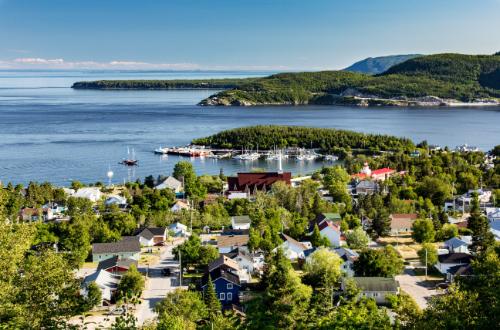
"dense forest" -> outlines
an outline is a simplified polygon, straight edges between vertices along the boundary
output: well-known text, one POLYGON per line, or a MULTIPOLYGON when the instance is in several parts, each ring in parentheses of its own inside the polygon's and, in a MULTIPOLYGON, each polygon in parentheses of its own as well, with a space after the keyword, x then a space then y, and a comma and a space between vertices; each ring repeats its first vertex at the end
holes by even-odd
POLYGON ((196 139, 191 142, 194 144, 205 145, 214 147, 239 149, 242 148, 253 148, 268 149, 290 147, 317 148, 327 151, 359 149, 364 149, 376 151, 397 150, 413 150, 415 146, 409 139, 384 135, 366 134, 343 130, 320 128, 314 128, 294 126, 271 126, 256 126, 233 129, 224 131, 208 137, 196 139))
POLYGON ((242 81, 251 81, 256 78, 234 79, 227 79, 190 80, 110 80, 88 81, 75 82, 72 87, 75 89, 138 89, 142 90, 147 89, 159 90, 166 89, 227 89, 234 88, 241 84, 242 81))

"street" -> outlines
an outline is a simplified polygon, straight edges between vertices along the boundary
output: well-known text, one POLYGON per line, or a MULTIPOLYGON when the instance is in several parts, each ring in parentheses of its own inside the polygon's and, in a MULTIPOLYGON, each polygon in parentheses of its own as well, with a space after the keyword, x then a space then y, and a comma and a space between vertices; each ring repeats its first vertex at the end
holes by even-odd
POLYGON ((433 296, 438 294, 438 291, 433 288, 432 289, 424 286, 423 276, 418 276, 412 275, 413 271, 410 269, 405 269, 405 274, 395 276, 395 278, 399 283, 401 287, 401 290, 405 291, 409 295, 414 299, 417 304, 421 309, 425 309, 427 306, 429 298, 433 296))

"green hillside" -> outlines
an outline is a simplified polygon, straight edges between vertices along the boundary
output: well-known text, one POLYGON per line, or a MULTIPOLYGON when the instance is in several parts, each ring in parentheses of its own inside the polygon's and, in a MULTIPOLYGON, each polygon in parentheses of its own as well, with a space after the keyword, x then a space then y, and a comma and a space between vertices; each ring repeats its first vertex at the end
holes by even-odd
POLYGON ((196 80, 110 80, 88 81, 75 82, 71 88, 78 89, 138 89, 142 90, 149 89, 159 89, 157 90, 168 89, 226 89, 233 88, 241 84, 241 80, 250 81, 256 78, 247 78, 243 79, 218 79, 196 80))
POLYGON ((349 104, 372 105, 408 105, 408 99, 432 96, 444 99, 451 99, 467 102, 483 99, 495 100, 500 98, 499 78, 500 56, 476 55, 440 54, 414 58, 394 66, 384 73, 374 76, 364 74, 342 71, 307 72, 278 74, 241 84, 233 89, 221 92, 201 102, 202 105, 252 105, 275 104, 349 104))

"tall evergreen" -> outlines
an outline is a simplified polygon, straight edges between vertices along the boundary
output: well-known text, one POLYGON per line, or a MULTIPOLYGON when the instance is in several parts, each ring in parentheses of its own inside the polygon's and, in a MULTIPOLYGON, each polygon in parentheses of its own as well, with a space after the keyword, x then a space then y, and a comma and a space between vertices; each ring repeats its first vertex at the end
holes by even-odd
POLYGON ((494 246, 494 239, 493 235, 490 231, 488 220, 485 216, 481 214, 479 202, 477 193, 473 193, 472 200, 470 215, 468 219, 468 227, 472 232, 472 241, 471 250, 477 253, 480 253, 484 251, 489 247, 494 246))
POLYGON ((372 221, 372 223, 371 230, 378 236, 387 236, 390 230, 390 223, 391 223, 388 212, 385 208, 381 208, 377 213, 372 221))
POLYGON ((211 320, 215 318, 221 311, 221 304, 217 297, 217 295, 210 274, 208 277, 207 287, 204 294, 204 301, 208 311, 209 315, 209 317, 211 320))

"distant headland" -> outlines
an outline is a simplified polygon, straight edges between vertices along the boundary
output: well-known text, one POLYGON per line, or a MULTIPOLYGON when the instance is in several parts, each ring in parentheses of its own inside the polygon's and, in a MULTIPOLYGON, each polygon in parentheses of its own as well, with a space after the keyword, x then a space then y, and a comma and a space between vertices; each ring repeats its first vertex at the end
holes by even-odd
MULTIPOLYGON (((84 82, 77 82, 71 87, 77 89, 151 89, 156 90, 179 89, 206 89, 223 90, 203 100, 198 104, 204 106, 247 106, 270 105, 309 105, 401 106, 477 106, 500 105, 500 54, 491 55, 442 54, 421 56, 417 55, 409 55, 379 58, 382 64, 397 63, 379 74, 353 72, 345 70, 335 71, 281 73, 261 78, 190 80, 107 80, 84 82)), ((368 59, 364 61, 375 61, 368 59)))

